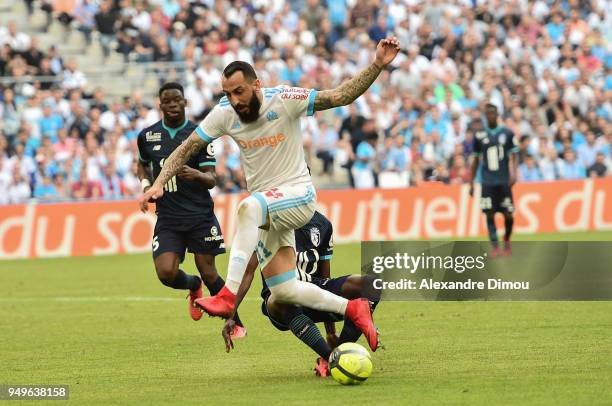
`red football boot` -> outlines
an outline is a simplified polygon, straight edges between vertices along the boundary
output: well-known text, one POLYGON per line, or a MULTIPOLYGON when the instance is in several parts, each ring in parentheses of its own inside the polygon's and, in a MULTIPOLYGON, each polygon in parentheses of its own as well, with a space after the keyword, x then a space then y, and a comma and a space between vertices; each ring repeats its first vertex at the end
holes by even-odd
POLYGON ((512 250, 511 243, 509 240, 505 240, 504 243, 504 247, 503 256, 510 257, 508 256, 512 256, 512 250))
POLYGON ((225 318, 229 318, 232 316, 235 306, 235 301, 236 297, 225 285, 217 295, 196 300, 195 303, 198 307, 211 316, 215 316, 225 318))
POLYGON ((314 370, 315 371, 315 375, 322 377, 326 377, 330 376, 329 364, 328 364, 327 360, 326 360, 321 357, 317 358, 316 363, 314 370))
POLYGON ((490 253, 490 258, 495 258, 500 257, 503 253, 501 248, 499 247, 494 247, 490 253))
POLYGON ((191 317, 195 321, 199 321, 202 316, 202 312, 199 308, 195 306, 195 301, 203 296, 203 282, 201 282, 200 286, 197 291, 194 292, 190 290, 190 294, 189 292, 188 297, 189 312, 191 317))
POLYGON ((234 327, 234 328, 231 335, 232 339, 238 339, 245 338, 247 335, 247 331, 245 327, 241 326, 240 326, 236 324, 234 327))
POLYGON ((352 321, 359 330, 363 333, 367 340, 370 347, 373 352, 378 348, 378 333, 376 328, 374 325, 369 304, 367 300, 363 299, 355 299, 350 301, 349 299, 345 314, 345 317, 352 321))

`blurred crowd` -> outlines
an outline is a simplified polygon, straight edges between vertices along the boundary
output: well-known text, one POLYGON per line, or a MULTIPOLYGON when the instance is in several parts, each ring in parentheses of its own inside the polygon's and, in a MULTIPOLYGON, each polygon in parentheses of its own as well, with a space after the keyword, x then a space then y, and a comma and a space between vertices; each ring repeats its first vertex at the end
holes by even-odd
MULTIPOLYGON (((233 59, 252 62, 266 88, 282 84, 322 89, 335 87, 372 62, 377 41, 391 34, 400 38, 402 52, 363 96, 349 107, 330 110, 302 120, 305 150, 314 175, 356 187, 405 187, 429 181, 464 184, 468 179, 474 133, 483 129, 483 105, 491 102, 499 108, 501 124, 513 130, 519 147, 519 181, 574 179, 611 174, 612 110, 612 2, 604 0, 583 1, 469 0, 192 0, 44 0, 38 3, 26 0, 31 12, 38 6, 68 29, 81 31, 89 43, 96 41, 107 55, 120 52, 129 63, 170 62, 186 66, 184 81, 191 119, 201 120, 221 97, 220 72, 233 59)), ((0 27, 0 76, 20 78, 29 75, 39 78, 0 85, 0 203, 22 202, 32 197, 40 199, 129 197, 140 193, 135 173, 136 137, 140 130, 160 119, 156 100, 145 100, 138 92, 121 100, 110 100, 80 71, 73 60, 64 60, 56 47, 41 50, 35 38, 10 24, 0 27)), ((245 188, 237 145, 224 138, 217 143, 219 191, 234 192, 245 188)))

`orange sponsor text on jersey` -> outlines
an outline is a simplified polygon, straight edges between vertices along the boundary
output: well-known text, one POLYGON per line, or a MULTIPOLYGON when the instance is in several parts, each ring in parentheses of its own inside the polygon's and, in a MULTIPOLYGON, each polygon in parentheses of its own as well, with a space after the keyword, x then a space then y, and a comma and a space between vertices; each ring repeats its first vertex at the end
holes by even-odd
POLYGON ((275 147, 286 139, 285 134, 278 134, 269 136, 258 138, 259 139, 244 141, 246 140, 236 140, 241 148, 246 149, 253 148, 257 148, 267 146, 275 147))

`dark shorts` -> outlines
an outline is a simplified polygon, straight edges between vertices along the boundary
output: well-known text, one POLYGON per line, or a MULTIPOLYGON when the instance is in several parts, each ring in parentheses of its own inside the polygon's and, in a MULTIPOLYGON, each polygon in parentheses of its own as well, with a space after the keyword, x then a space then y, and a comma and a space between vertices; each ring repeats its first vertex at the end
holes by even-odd
POLYGON ((183 261, 186 250, 191 253, 206 254, 214 256, 225 253, 225 248, 223 236, 217 219, 214 215, 213 217, 205 220, 197 219, 182 220, 158 218, 155 226, 152 244, 152 253, 154 258, 165 252, 171 252, 179 254, 183 261))
MULTIPOLYGON (((312 278, 311 283, 315 284, 325 290, 342 297, 342 286, 348 277, 348 275, 337 278, 326 279, 316 278, 312 278)), ((336 313, 320 311, 305 307, 304 308, 304 314, 316 323, 325 322, 337 322, 343 320, 343 316, 336 313)), ((268 290, 264 295, 261 307, 262 312, 278 330, 283 331, 290 330, 290 327, 285 323, 275 319, 268 314, 267 304, 270 293, 268 290)))
POLYGON ((508 185, 482 185, 481 197, 480 201, 482 212, 503 212, 514 213, 514 208, 513 199, 511 187, 508 185))

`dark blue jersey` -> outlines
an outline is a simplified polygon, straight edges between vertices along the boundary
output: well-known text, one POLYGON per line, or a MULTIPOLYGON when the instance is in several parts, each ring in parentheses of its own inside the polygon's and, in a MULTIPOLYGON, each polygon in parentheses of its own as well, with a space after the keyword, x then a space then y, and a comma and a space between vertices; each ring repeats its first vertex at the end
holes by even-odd
MULTIPOLYGON (((197 218, 213 216, 213 201, 207 188, 197 181, 186 181, 174 176, 164 187, 164 196, 156 202, 156 210, 158 217, 169 218, 197 218)), ((184 124, 177 128, 169 128, 160 121, 151 126, 144 129, 138 136, 137 142, 140 160, 143 164, 151 166, 154 178, 158 177, 164 162, 170 155, 183 141, 187 139, 197 126, 187 119, 184 124)), ((209 166, 213 168, 216 164, 212 144, 209 144, 207 148, 190 158, 186 165, 199 170, 209 166)))
MULTIPOLYGON (((331 260, 333 253, 333 227, 330 221, 324 216, 320 212, 316 211, 309 223, 299 229, 295 230, 296 252, 296 266, 298 273, 298 279, 305 281, 309 281, 314 277, 321 278, 321 261, 331 260)), ((262 296, 266 297, 269 292, 264 279, 263 283, 262 296)))
POLYGON ((510 154, 518 152, 518 148, 515 141, 513 132, 503 126, 499 126, 493 129, 487 128, 481 131, 476 131, 474 139, 474 153, 481 158, 481 183, 484 185, 509 185, 509 158, 510 154))

